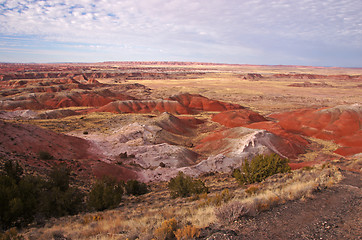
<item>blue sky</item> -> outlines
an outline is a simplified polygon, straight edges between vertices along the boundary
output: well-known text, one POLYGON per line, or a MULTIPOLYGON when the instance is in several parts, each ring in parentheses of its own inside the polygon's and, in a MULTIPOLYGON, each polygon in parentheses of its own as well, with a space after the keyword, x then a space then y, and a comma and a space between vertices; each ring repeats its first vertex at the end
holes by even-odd
POLYGON ((334 66, 349 67, 362 67, 362 0, 356 0, 76 0, 0 0, 0 62, 89 62, 112 61, 191 61, 225 63, 287 65, 334 66))

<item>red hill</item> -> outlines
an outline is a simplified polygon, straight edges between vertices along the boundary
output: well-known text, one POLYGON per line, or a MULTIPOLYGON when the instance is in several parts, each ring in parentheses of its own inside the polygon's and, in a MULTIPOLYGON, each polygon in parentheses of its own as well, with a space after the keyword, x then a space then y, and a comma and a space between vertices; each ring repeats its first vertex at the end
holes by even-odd
POLYGON ((237 109, 242 109, 243 107, 237 104, 235 104, 213 100, 197 94, 190 94, 186 93, 188 94, 182 94, 170 97, 169 100, 173 100, 178 102, 186 107, 197 110, 206 111, 223 111, 237 109))
POLYGON ((140 113, 161 112, 167 112, 175 114, 191 114, 194 112, 188 108, 176 101, 164 100, 130 100, 128 101, 118 101, 112 102, 104 106, 99 108, 94 111, 101 112, 126 113, 140 113))
POLYGON ((221 124, 227 127, 238 127, 257 122, 267 121, 267 119, 261 115, 253 111, 246 109, 242 109, 238 110, 232 110, 226 111, 213 115, 212 120, 221 124))
POLYGON ((281 127, 289 131, 309 136, 326 140, 332 140, 342 146, 336 152, 345 156, 351 155, 362 152, 362 132, 361 128, 362 124, 362 107, 358 103, 353 105, 346 105, 329 108, 319 109, 315 110, 311 109, 298 110, 293 112, 288 112, 270 115, 270 117, 277 119, 281 127))

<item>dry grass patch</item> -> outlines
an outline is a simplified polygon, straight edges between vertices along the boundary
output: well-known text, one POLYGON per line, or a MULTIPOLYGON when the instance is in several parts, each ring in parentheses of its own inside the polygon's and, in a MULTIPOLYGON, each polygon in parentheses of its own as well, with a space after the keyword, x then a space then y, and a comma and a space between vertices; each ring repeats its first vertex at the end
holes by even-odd
POLYGON ((267 210, 276 205, 281 204, 287 201, 300 199, 303 200, 313 197, 313 192, 328 188, 341 181, 343 177, 337 167, 330 165, 320 165, 308 170, 301 169, 285 174, 277 174, 268 178, 257 186, 253 185, 245 190, 236 191, 234 199, 229 203, 217 209, 217 216, 219 220, 228 222, 237 220, 244 216, 250 215, 253 216, 259 212, 267 210), (251 191, 253 195, 249 195, 251 191))

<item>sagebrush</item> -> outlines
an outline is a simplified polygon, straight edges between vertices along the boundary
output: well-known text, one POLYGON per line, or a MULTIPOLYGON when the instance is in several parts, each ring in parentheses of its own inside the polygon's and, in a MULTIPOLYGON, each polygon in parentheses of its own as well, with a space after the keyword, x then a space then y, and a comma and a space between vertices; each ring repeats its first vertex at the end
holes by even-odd
POLYGON ((201 180, 195 180, 191 177, 186 175, 182 172, 179 172, 177 176, 171 179, 168 184, 168 187, 173 198, 178 197, 188 197, 192 195, 204 193, 208 193, 208 189, 205 185, 201 180))
POLYGON ((283 173, 290 172, 291 168, 288 164, 290 160, 283 158, 276 154, 271 154, 269 155, 258 155, 254 157, 251 161, 245 160, 243 164, 240 169, 234 169, 233 176, 237 179, 240 184, 249 184, 262 181, 268 177, 278 173, 283 173))

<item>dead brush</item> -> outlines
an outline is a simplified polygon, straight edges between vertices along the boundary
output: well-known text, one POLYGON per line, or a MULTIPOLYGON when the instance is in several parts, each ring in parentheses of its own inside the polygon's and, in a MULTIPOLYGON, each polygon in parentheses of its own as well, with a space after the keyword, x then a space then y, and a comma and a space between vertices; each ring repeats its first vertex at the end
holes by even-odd
POLYGON ((154 235, 155 239, 160 240, 169 240, 174 239, 175 235, 174 233, 176 230, 177 226, 177 222, 175 218, 171 218, 173 219, 165 220, 161 225, 161 226, 154 231, 154 235))
POLYGON ((95 215, 87 215, 83 217, 82 222, 85 225, 93 222, 97 222, 102 220, 104 219, 102 215, 101 214, 97 214, 95 215))
POLYGON ((245 191, 245 193, 250 194, 248 195, 252 195, 255 194, 259 189, 260 188, 256 185, 252 185, 248 187, 245 191))
POLYGON ((225 203, 226 203, 232 199, 233 195, 233 194, 230 193, 229 189, 224 189, 221 193, 217 193, 213 196, 210 196, 206 193, 204 193, 199 196, 200 202, 198 205, 199 207, 208 206, 220 206, 225 203))
POLYGON ((247 204, 242 203, 239 201, 234 201, 224 205, 219 208, 215 209, 216 218, 221 222, 225 222, 230 223, 234 222, 238 220, 242 217, 248 215, 250 210, 250 206, 247 206, 247 204))
POLYGON ((182 228, 178 229, 174 232, 174 234, 177 240, 186 240, 193 239, 200 236, 200 229, 192 225, 187 225, 182 228))

